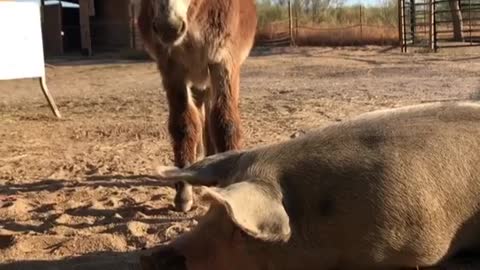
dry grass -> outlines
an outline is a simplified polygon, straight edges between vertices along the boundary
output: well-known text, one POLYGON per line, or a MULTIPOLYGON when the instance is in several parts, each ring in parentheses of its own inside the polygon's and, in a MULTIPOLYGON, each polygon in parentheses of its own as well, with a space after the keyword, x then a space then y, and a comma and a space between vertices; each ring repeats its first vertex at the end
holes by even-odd
POLYGON ((296 44, 305 46, 326 45, 334 46, 351 45, 392 45, 398 43, 398 34, 395 29, 383 27, 377 27, 356 26, 330 31, 321 31, 310 29, 299 29, 296 40, 296 44))
MULTIPOLYGON (((303 46, 347 46, 370 45, 393 45, 398 43, 398 31, 395 27, 385 26, 350 25, 341 26, 337 25, 333 26, 327 25, 311 25, 307 26, 303 25, 298 27, 294 33, 296 45, 303 46)), ((257 33, 257 42, 267 44, 270 42, 287 38, 289 34, 287 23, 275 23, 268 25, 262 29, 259 29, 257 33)))
MULTIPOLYGON (((398 44, 398 10, 396 6, 397 2, 393 0, 388 0, 380 6, 368 6, 356 5, 352 6, 332 5, 315 9, 304 0, 295 0, 293 6, 294 31, 296 44, 302 46, 345 46, 368 45, 389 45, 398 44)), ((272 42, 276 45, 282 45, 289 42, 289 25, 288 21, 289 15, 287 6, 279 4, 277 2, 265 0, 260 2, 258 10, 259 19, 258 36, 257 40, 265 46, 272 42)))

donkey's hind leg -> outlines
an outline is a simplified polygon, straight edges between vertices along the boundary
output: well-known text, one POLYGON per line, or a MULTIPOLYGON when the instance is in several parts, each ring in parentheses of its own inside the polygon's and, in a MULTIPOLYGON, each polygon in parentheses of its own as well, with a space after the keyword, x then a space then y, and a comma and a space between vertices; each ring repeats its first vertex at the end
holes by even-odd
POLYGON ((212 87, 211 109, 209 117, 209 130, 215 143, 216 151, 220 153, 232 150, 237 150, 242 148, 242 138, 239 105, 240 70, 238 66, 232 65, 228 65, 224 63, 209 64, 209 70, 211 75, 212 87))
POLYGON ((199 142, 197 145, 197 160, 200 160, 207 156, 215 154, 215 150, 212 139, 209 132, 209 120, 208 122, 209 114, 209 96, 211 89, 209 88, 201 89, 193 87, 191 89, 192 97, 194 98, 196 109, 197 107, 202 124, 202 131, 200 135, 199 142))
MULTIPOLYGON (((210 100, 208 98, 205 102, 204 107, 204 119, 203 140, 203 144, 205 156, 209 156, 214 154, 217 153, 216 147, 214 142, 213 135, 210 131, 211 131, 211 122, 210 118, 211 110, 210 100)), ((208 89, 208 90, 210 94, 211 89, 208 89)))

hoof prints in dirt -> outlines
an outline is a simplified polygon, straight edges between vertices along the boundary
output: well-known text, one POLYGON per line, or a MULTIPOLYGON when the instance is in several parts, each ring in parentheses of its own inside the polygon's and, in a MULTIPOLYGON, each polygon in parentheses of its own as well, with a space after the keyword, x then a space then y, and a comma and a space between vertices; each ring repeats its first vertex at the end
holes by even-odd
POLYGON ((75 256, 102 251, 117 251, 126 252, 154 246, 167 241, 188 230, 197 223, 194 219, 203 209, 198 208, 188 214, 176 213, 172 207, 173 189, 146 181, 136 181, 127 178, 120 180, 116 179, 89 181, 76 181, 66 182, 51 180, 48 188, 43 189, 45 183, 16 184, 14 188, 8 189, 16 198, 0 207, 0 256, 9 261, 31 258, 33 253, 37 259, 53 259, 71 255, 75 256))

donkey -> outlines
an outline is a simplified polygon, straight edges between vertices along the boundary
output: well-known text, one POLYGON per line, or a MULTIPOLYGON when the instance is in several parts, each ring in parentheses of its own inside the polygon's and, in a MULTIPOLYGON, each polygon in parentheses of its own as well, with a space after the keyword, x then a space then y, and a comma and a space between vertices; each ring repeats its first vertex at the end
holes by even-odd
MULTIPOLYGON (((248 56, 253 46, 257 23, 255 0, 142 0, 137 24, 147 52, 156 61, 169 104, 169 132, 172 140, 175 166, 183 168, 208 155, 242 148, 240 115, 238 106, 239 102, 240 68, 248 56)), ((175 207, 179 211, 188 212, 193 204, 193 195, 192 186, 183 182, 176 183, 175 207)))

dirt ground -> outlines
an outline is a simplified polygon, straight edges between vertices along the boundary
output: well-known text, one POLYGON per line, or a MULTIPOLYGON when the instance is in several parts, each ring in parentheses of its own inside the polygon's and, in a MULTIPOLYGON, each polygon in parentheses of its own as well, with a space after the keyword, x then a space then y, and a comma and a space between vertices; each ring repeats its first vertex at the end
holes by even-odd
MULTIPOLYGON (((110 270, 136 269, 136 250, 153 247, 165 242, 195 225, 200 208, 185 216, 172 211, 173 188, 158 184, 154 180, 134 175, 151 173, 155 164, 171 165, 172 154, 166 129, 167 105, 154 64, 147 61, 96 60, 70 61, 50 61, 47 70, 49 86, 64 117, 60 120, 54 120, 35 80, 0 82, 0 196, 11 196, 0 202, 0 269, 35 269, 110 270)), ((286 140, 297 132, 306 131, 367 111, 429 101, 478 98, 480 89, 480 49, 448 51, 436 54, 418 53, 400 54, 398 49, 390 50, 384 47, 364 47, 360 48, 304 48, 256 50, 243 67, 241 86, 241 107, 245 139, 247 147, 286 140)))

